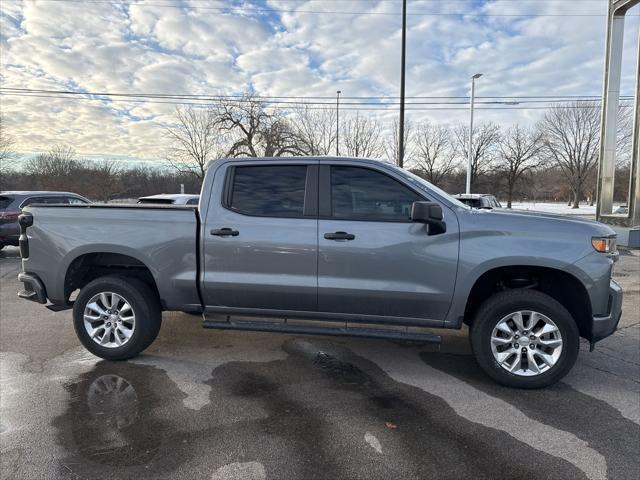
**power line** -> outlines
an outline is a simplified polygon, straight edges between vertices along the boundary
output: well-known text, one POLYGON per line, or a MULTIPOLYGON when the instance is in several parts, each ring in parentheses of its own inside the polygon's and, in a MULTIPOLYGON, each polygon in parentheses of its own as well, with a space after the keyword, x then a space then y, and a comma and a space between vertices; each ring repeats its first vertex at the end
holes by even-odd
MULTIPOLYGON (((394 3, 398 4, 403 0, 278 0, 283 3, 320 3, 340 2, 359 3, 394 3)), ((552 3, 566 3, 566 0, 489 0, 493 3, 535 3, 539 4, 552 3)), ((408 0, 409 3, 432 3, 436 4, 465 3, 476 3, 478 0, 408 0)), ((57 2, 62 3, 70 0, 8 0, 16 2, 31 2, 35 1, 42 2, 57 2)), ((604 0, 576 0, 572 3, 595 3, 602 4, 604 0)), ((190 0, 193 2, 224 3, 228 2, 228 0, 190 0)), ((121 0, 120 3, 125 3, 134 4, 138 3, 143 4, 147 0, 121 0)), ((84 3, 95 3, 101 0, 84 0, 84 3)))
MULTIPOLYGON (((214 104, 214 100, 208 101, 180 101, 171 99, 165 100, 142 99, 129 98, 125 99, 114 99, 113 102, 129 103, 171 104, 176 105, 210 106, 214 104)), ((87 97, 49 94, 27 93, 6 93, 0 92, 0 96, 18 97, 27 98, 31 97, 38 98, 47 98, 73 100, 98 101, 103 102, 106 99, 87 97)), ((499 106, 477 107, 478 109, 487 110, 544 110, 557 105, 550 104, 542 106, 538 105, 530 106, 510 105, 503 103, 499 106)), ((351 104, 359 106, 348 106, 340 109, 359 111, 393 111, 394 105, 375 104, 370 103, 368 104, 351 104)), ((442 103, 429 106, 416 106, 410 103, 407 110, 416 111, 461 110, 467 111, 468 107, 448 107, 449 103, 442 103)), ((264 104, 268 104, 268 108, 288 110, 292 110, 297 106, 303 106, 304 104, 294 102, 289 105, 273 105, 268 102, 259 102, 264 104)), ((311 103, 304 105, 311 110, 332 110, 333 106, 317 106, 324 104, 311 103)), ((594 105, 562 105, 566 108, 590 108, 594 105)), ((621 108, 632 108, 632 105, 621 105, 621 108)))
MULTIPOLYGON (((228 95, 152 93, 145 92, 137 93, 82 91, 42 89, 35 89, 12 87, 0 87, 0 92, 52 94, 62 96, 84 96, 107 97, 138 98, 184 100, 219 101, 223 100, 228 101, 266 103, 299 104, 319 104, 334 105, 334 96, 269 96, 238 94, 228 95)), ((602 97, 598 95, 555 95, 533 96, 502 96, 476 96, 480 103, 538 103, 584 101, 599 101, 602 97)), ((405 96, 415 105, 446 104, 467 104, 468 96, 405 96), (424 100, 448 100, 447 102, 433 101, 421 101, 424 100)), ((398 105, 397 96, 340 96, 345 100, 357 100, 357 102, 343 102, 342 104, 398 105)), ((631 95, 621 95, 620 99, 629 100, 635 98, 631 95)))
MULTIPOLYGON (((279 9, 271 7, 221 6, 198 6, 181 4, 125 2, 120 4, 109 0, 55 0, 61 3, 92 4, 108 4, 113 6, 134 5, 146 7, 173 8, 188 10, 203 10, 218 11, 224 13, 280 13, 303 14, 368 15, 383 16, 401 16, 402 12, 384 12, 333 10, 311 10, 289 9, 279 9)), ((494 17, 517 18, 558 17, 606 17, 606 14, 587 13, 583 14, 578 13, 562 14, 555 13, 527 14, 515 14, 451 12, 408 12, 407 16, 444 16, 489 18, 494 17)), ((632 13, 626 17, 640 16, 632 13)))

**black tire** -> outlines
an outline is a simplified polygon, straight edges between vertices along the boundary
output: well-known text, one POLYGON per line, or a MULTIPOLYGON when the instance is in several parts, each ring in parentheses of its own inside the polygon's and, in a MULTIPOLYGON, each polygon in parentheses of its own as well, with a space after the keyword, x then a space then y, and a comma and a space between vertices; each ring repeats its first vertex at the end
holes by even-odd
POLYGON ((146 284, 138 279, 119 276, 104 276, 92 281, 82 288, 74 304, 73 311, 74 328, 79 339, 86 349, 95 355, 108 360, 126 360, 134 357, 151 345, 157 336, 161 325, 161 314, 160 303, 156 293, 146 284), (91 339, 84 326, 84 311, 87 303, 94 295, 105 291, 115 293, 125 298, 135 312, 135 329, 128 342, 119 347, 110 348, 102 346, 91 339))
POLYGON ((470 335, 472 350, 479 365, 490 377, 500 384, 510 387, 529 389, 542 388, 556 383, 570 371, 577 359, 579 348, 579 332, 574 319, 564 306, 548 295, 541 292, 529 289, 516 289, 501 292, 492 296, 482 304, 476 314, 471 326, 470 335), (526 310, 535 311, 544 314, 556 324, 562 336, 562 351, 556 363, 546 371, 534 376, 520 376, 509 372, 498 363, 491 350, 491 336, 494 329, 500 320, 511 313, 526 310))

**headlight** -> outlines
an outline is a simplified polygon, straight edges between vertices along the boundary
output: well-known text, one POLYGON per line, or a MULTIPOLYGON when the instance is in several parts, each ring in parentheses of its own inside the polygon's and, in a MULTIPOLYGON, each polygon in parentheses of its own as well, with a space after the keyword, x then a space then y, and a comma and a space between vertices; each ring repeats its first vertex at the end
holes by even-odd
POLYGON ((592 245, 597 252, 609 254, 616 252, 616 237, 592 237, 592 245))

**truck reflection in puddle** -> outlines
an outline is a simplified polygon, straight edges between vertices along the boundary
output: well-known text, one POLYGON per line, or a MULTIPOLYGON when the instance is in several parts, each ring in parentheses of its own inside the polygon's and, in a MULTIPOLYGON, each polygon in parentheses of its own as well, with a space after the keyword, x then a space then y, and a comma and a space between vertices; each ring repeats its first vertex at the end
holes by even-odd
POLYGON ((177 402, 181 401, 180 393, 173 387, 164 373, 154 368, 122 363, 99 362, 95 369, 81 376, 77 381, 66 386, 71 395, 66 413, 53 422, 59 429, 59 442, 68 452, 71 457, 61 463, 72 468, 81 464, 90 465, 95 463, 119 467, 145 465, 153 461, 163 441, 168 424, 154 414, 164 401, 173 406, 169 399, 174 392, 177 402), (158 391, 166 392, 163 399, 158 395, 158 391))
MULTIPOLYGON (((133 424, 138 416, 138 400, 135 389, 125 378, 114 374, 108 374, 100 377, 93 381, 89 388, 87 395, 87 403, 93 420, 104 427, 105 432, 109 431, 118 432, 133 424)), ((112 438, 117 439, 117 435, 112 438)))

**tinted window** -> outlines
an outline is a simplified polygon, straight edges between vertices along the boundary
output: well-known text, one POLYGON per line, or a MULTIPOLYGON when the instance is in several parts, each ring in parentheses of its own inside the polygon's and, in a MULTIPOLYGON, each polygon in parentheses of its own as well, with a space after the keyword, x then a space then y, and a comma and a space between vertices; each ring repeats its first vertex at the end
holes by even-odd
POLYGON ((189 199, 186 204, 189 205, 197 205, 199 203, 199 199, 195 198, 191 199, 189 199))
POLYGON ((354 167, 341 167, 331 166, 331 188, 332 216, 336 218, 348 218, 361 220, 382 221, 405 221, 410 220, 411 208, 414 201, 420 201, 424 199, 399 182, 384 174, 369 169, 354 167))
POLYGON ((249 167, 236 167, 234 174, 230 207, 239 212, 251 215, 285 217, 295 217, 303 215, 306 177, 307 166, 251 166, 249 167))
POLYGON ((6 210, 13 201, 13 197, 5 196, 0 196, 0 210, 6 210))
POLYGON ((42 197, 32 197, 28 198, 23 202, 21 206, 24 207, 28 205, 39 203, 44 203, 44 198, 42 197))
POLYGON ((22 208, 28 205, 37 204, 69 204, 68 197, 58 196, 42 196, 38 197, 33 197, 27 198, 22 204, 22 208))
POLYGON ((69 204, 68 198, 67 197, 57 196, 51 196, 49 197, 45 197, 41 199, 40 203, 51 204, 69 204))
POLYGON ((74 205, 85 204, 88 203, 84 200, 80 198, 76 197, 65 197, 66 203, 67 203, 74 205))
POLYGON ((482 208, 482 200, 480 199, 474 199, 466 198, 464 199, 460 199, 460 201, 472 207, 473 208, 482 208))

